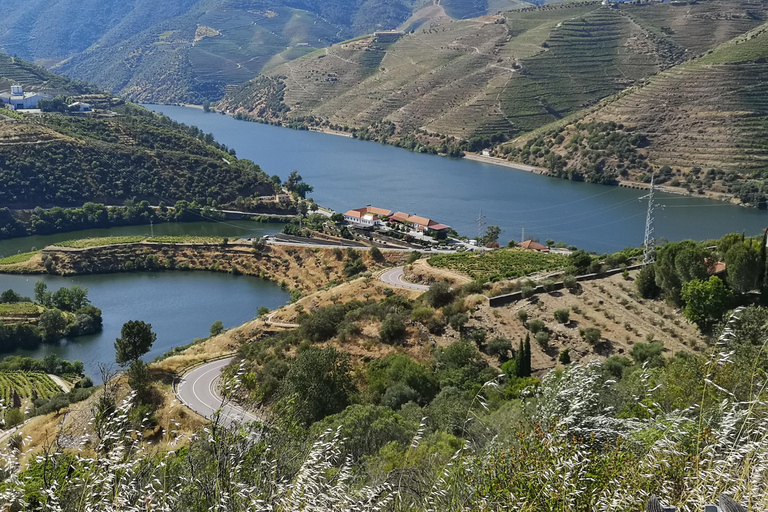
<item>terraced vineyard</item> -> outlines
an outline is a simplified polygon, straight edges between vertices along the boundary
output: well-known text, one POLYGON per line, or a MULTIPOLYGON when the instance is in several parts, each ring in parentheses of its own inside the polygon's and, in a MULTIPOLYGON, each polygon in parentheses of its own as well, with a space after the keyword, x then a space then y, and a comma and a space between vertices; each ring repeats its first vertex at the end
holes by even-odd
POLYGON ((55 243, 56 246, 78 249, 107 246, 112 245, 129 244, 143 242, 173 244, 203 244, 218 245, 223 243, 223 238, 219 237, 189 236, 157 236, 153 237, 141 236, 121 236, 117 237, 103 237, 72 240, 55 243))
MULTIPOLYGON (((443 19, 425 24, 391 44, 380 44, 372 39, 359 39, 327 48, 270 70, 268 75, 286 86, 281 92, 291 118, 312 115, 336 125, 365 128, 384 121, 396 124, 394 137, 420 129, 433 133, 464 138, 502 134, 510 136, 530 131, 578 111, 711 48, 744 31, 756 28, 768 14, 768 1, 714 0, 681 7, 669 4, 644 5, 624 4, 619 8, 602 7, 598 2, 565 3, 507 12, 502 16, 487 16, 459 21, 443 19)), ((275 83, 260 80, 231 91, 219 105, 220 109, 260 117, 263 113, 260 90, 275 83)), ((472 9, 485 0, 443 4, 444 9, 472 9)))
POLYGON ((552 271, 564 269, 568 261, 566 256, 557 254, 547 254, 517 249, 501 249, 485 254, 463 253, 431 256, 427 262, 433 266, 463 272, 479 282, 497 281, 502 279, 520 277, 543 271, 552 271))
POLYGON ((4 406, 8 407, 12 404, 14 389, 23 401, 31 400, 36 393, 37 398, 44 399, 49 399, 62 391, 47 374, 43 373, 16 371, 9 372, 0 372, 0 397, 4 406))
POLYGON ((40 252, 41 251, 33 251, 14 255, 0 259, 0 265, 8 265, 26 262, 27 261, 40 252))

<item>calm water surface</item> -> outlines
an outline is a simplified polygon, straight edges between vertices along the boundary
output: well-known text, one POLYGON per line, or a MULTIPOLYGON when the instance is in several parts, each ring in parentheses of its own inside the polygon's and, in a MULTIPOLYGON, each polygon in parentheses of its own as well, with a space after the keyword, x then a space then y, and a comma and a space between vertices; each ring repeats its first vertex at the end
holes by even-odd
MULTIPOLYGON (((238 156, 253 160, 268 173, 286 177, 294 168, 316 189, 312 195, 317 202, 340 211, 371 204, 426 216, 450 225, 462 234, 476 236, 478 229, 477 220, 482 210, 486 224, 502 226, 502 241, 521 239, 523 226, 527 237, 561 240, 595 251, 606 252, 643 244, 646 203, 638 199, 645 193, 640 191, 560 180, 482 163, 414 153, 398 148, 331 135, 295 130, 236 120, 231 117, 186 107, 145 105, 182 123, 195 125, 237 151, 238 156)), ((657 214, 656 235, 670 240, 715 238, 729 232, 760 233, 768 224, 768 216, 765 212, 697 198, 659 194, 660 201, 666 207, 657 214)))
POLYGON ((42 358, 52 352, 67 360, 80 360, 84 362, 86 371, 96 382, 100 382, 99 363, 114 363, 115 352, 113 344, 123 324, 130 320, 141 320, 152 324, 157 340, 144 360, 150 360, 177 346, 187 344, 196 338, 208 336, 211 324, 220 319, 227 328, 237 326, 256 317, 256 311, 262 305, 274 309, 288 300, 288 293, 275 284, 253 277, 198 271, 183 272, 134 273, 70 277, 50 276, 22 276, 0 275, 0 290, 13 289, 24 295, 32 297, 35 282, 41 280, 47 283, 49 290, 54 291, 62 287, 80 286, 88 289, 91 302, 103 311, 103 331, 99 334, 61 341, 58 345, 43 345, 35 351, 17 350, 11 354, 42 358))

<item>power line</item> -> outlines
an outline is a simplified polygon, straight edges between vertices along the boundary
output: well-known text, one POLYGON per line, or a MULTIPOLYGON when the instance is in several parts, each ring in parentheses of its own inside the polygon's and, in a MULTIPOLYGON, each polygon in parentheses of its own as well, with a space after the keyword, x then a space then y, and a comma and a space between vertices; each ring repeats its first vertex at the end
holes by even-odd
POLYGON ((654 175, 652 175, 651 184, 649 194, 640 198, 641 199, 648 199, 648 205, 646 219, 644 242, 643 266, 654 263, 655 259, 654 217, 654 213, 655 209, 662 206, 655 202, 654 197, 655 188, 654 183, 654 175))

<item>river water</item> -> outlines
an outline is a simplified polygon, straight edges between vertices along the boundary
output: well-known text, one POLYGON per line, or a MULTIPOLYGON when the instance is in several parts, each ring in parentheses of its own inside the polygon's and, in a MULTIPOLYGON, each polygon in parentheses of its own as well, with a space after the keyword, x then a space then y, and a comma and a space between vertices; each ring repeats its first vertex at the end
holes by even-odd
POLYGON ((114 363, 115 351, 113 346, 123 324, 130 320, 140 320, 150 323, 158 338, 144 360, 150 360, 175 347, 189 343, 196 338, 208 336, 211 324, 220 319, 226 328, 238 326, 256 317, 258 307, 263 306, 273 309, 288 301, 288 293, 275 284, 254 277, 199 271, 182 272, 133 273, 68 277, 0 275, 0 290, 12 289, 32 298, 34 283, 41 280, 46 282, 50 291, 75 285, 87 288, 91 303, 103 310, 103 331, 99 334, 62 341, 55 345, 43 345, 36 350, 20 350, 2 353, 40 358, 52 352, 67 360, 82 360, 86 371, 96 382, 100 382, 99 363, 114 363))
MULTIPOLYGON (((237 151, 238 156, 253 160, 268 173, 285 177, 295 168, 315 190, 311 195, 318 203, 341 212, 368 204, 422 215, 452 226, 462 235, 476 236, 481 212, 486 225, 499 225, 502 229, 502 242, 521 239, 524 227, 526 238, 536 237, 543 241, 549 238, 599 252, 616 251, 628 246, 639 246, 643 242, 647 202, 641 201, 642 191, 560 180, 489 164, 415 153, 399 148, 327 134, 294 130, 238 120, 230 117, 187 107, 144 105, 179 122, 196 126, 237 151)), ((743 232, 754 236, 768 225, 768 216, 766 212, 693 197, 657 194, 664 208, 656 213, 655 235, 669 240, 717 238, 729 232, 743 232)))

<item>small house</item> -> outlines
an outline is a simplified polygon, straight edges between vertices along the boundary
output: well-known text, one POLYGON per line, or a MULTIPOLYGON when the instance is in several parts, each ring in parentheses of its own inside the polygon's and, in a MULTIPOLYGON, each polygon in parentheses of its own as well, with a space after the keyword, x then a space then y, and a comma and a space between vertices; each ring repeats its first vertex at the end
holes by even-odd
POLYGON ((517 246, 526 250, 531 250, 544 253, 549 253, 550 251, 549 247, 546 246, 532 240, 528 240, 517 244, 517 246))
POLYGON ((389 218, 392 213, 390 210, 374 207, 367 205, 366 207, 349 210, 344 215, 345 220, 352 223, 367 226, 381 226, 385 220, 389 218))

